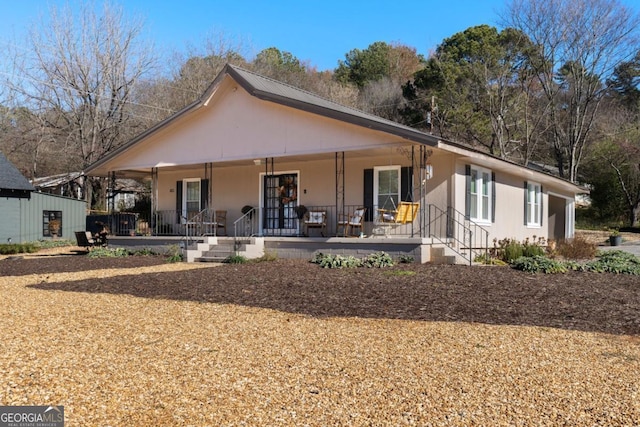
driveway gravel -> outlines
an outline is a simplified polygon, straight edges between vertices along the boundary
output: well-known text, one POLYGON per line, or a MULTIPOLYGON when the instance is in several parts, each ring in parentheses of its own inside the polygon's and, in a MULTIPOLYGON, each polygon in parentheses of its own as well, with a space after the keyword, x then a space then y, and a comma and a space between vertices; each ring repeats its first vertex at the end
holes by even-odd
POLYGON ((473 425, 572 426, 640 426, 640 278, 607 274, 530 275, 504 267, 401 265, 387 269, 326 270, 304 261, 277 261, 238 265, 166 264, 161 257, 133 257, 94 260, 78 255, 0 259, 0 345, 0 405, 65 405, 66 426, 327 426, 469 426, 473 425))

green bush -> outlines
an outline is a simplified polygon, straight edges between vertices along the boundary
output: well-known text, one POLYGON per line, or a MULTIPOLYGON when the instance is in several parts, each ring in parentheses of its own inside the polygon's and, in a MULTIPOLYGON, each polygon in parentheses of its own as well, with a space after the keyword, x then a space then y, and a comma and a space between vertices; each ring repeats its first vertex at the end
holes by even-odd
POLYGON ((362 261, 352 256, 344 257, 340 255, 323 254, 319 252, 314 257, 314 258, 310 261, 319 265, 323 268, 351 268, 358 267, 362 265, 362 261))
POLYGON ((242 255, 230 255, 223 261, 224 263, 235 264, 243 264, 248 262, 248 259, 242 255))
POLYGON ((127 257, 131 254, 129 251, 123 248, 95 248, 86 255, 91 258, 117 257, 127 257))
POLYGON ((612 250, 610 251, 602 251, 597 254, 597 259, 589 262, 585 264, 584 269, 588 271, 597 272, 606 272, 620 274, 640 275, 640 259, 632 254, 619 250, 612 250))
POLYGON ((409 255, 403 255, 405 254, 401 255, 400 254, 399 261, 401 263, 407 263, 409 264, 414 262, 415 260, 413 256, 409 255))
POLYGON ((519 270, 531 273, 544 273, 548 274, 565 273, 570 269, 574 269, 573 266, 563 262, 555 260, 542 256, 524 257, 524 256, 517 259, 512 263, 512 267, 519 270))
POLYGON ((369 268, 380 268, 393 266, 394 264, 393 260, 390 255, 384 252, 376 252, 369 255, 362 260, 362 266, 369 268))
POLYGON ((22 243, 18 244, 0 244, 0 255, 8 255, 22 253, 32 253, 37 252, 39 248, 35 244, 31 243, 22 243))
POLYGON ((520 243, 514 240, 511 240, 505 244, 502 248, 502 252, 500 258, 504 261, 508 263, 513 263, 517 259, 523 256, 524 252, 524 246, 520 243))

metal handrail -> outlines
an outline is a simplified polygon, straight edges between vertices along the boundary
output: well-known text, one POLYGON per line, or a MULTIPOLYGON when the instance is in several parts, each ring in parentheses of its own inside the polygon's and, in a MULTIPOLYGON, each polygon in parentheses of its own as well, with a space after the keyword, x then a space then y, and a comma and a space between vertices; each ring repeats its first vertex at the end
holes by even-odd
POLYGON ((463 214, 449 206, 446 211, 430 203, 429 211, 428 235, 451 248, 455 252, 471 264, 476 255, 482 255, 486 258, 488 254, 489 246, 489 231, 478 224, 466 218, 463 214), (465 246, 469 253, 468 258, 464 250, 465 246), (450 244, 452 240, 456 245, 450 244))
POLYGON ((205 208, 189 219, 181 215, 181 217, 185 225, 185 237, 188 244, 198 236, 210 235, 217 236, 217 221, 215 209, 205 208), (189 233, 193 230, 193 234, 189 233), (194 237, 194 239, 190 238, 194 237))
POLYGON ((249 237, 254 235, 254 227, 255 215, 257 212, 256 208, 251 208, 233 223, 234 231, 234 251, 237 256, 239 245, 238 237, 249 237), (243 232, 242 236, 239 236, 238 232, 240 223, 243 225, 243 232))

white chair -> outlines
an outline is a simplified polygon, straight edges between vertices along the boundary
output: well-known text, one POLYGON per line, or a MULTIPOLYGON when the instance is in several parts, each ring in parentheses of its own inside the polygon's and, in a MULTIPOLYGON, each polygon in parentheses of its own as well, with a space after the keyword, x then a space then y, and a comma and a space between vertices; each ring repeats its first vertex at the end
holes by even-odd
POLYGON ((361 207, 356 209, 353 214, 345 216, 343 215, 342 219, 338 221, 338 234, 340 234, 340 229, 342 226, 342 235, 345 237, 352 235, 354 229, 358 229, 361 233, 363 229, 364 218, 366 210, 365 207, 361 207))

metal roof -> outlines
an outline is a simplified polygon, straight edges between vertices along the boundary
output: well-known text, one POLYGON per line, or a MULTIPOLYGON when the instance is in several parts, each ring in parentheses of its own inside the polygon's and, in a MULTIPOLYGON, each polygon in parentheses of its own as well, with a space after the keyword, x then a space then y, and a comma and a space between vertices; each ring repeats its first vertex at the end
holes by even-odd
POLYGON ((10 190, 23 191, 35 191, 34 187, 29 182, 18 170, 4 155, 3 153, 0 153, 0 190, 5 190, 12 191, 10 190))

